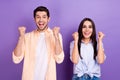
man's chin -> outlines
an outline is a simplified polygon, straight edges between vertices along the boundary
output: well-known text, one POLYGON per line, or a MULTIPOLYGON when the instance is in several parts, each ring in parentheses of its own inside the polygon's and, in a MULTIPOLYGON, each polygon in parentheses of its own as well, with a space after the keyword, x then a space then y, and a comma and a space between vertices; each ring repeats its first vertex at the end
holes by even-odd
POLYGON ((43 30, 48 29, 46 27, 44 28, 40 28, 37 30, 41 31, 45 31, 43 30))

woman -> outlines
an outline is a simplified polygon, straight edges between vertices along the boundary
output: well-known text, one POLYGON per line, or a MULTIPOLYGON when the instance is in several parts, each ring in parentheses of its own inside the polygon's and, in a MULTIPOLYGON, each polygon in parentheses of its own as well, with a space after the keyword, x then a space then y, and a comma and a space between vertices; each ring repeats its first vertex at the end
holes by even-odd
POLYGON ((105 35, 101 32, 98 33, 98 42, 96 39, 96 31, 94 22, 89 18, 84 18, 81 22, 78 29, 78 32, 75 32, 72 34, 74 41, 73 40, 70 44, 70 58, 74 65, 73 72, 74 73, 73 76, 72 80, 100 80, 101 73, 100 72, 100 64, 102 64, 104 62, 105 58, 104 50, 103 47, 102 40, 104 36, 105 35))

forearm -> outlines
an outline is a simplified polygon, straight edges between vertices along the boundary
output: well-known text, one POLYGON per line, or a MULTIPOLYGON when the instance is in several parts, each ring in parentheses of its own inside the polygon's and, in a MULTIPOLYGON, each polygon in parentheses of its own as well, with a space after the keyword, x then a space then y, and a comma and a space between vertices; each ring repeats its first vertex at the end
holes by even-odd
POLYGON ((77 44, 78 46, 77 42, 74 42, 74 45, 72 53, 72 62, 76 64, 78 63, 79 57, 78 47, 77 44))
POLYGON ((104 62, 105 56, 102 44, 102 41, 98 41, 98 51, 97 60, 99 64, 102 64, 104 62))
POLYGON ((14 55, 18 57, 21 56, 23 48, 22 46, 24 43, 24 36, 20 36, 16 47, 14 50, 14 55))
POLYGON ((62 43, 60 42, 60 38, 58 37, 59 38, 55 38, 55 52, 58 56, 63 50, 62 47, 62 43))

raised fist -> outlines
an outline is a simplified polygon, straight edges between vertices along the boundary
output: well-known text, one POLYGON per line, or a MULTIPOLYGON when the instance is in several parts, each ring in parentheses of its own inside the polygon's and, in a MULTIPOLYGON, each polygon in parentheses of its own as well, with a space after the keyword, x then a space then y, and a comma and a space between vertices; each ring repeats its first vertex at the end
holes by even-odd
POLYGON ((72 34, 74 41, 78 41, 79 35, 78 37, 78 32, 75 32, 72 34))
POLYGON ((26 28, 23 26, 18 28, 20 36, 23 36, 25 34, 26 28))
POLYGON ((54 27, 53 29, 53 33, 56 39, 57 37, 58 39, 58 36, 60 29, 59 27, 54 27))
POLYGON ((101 32, 98 32, 98 40, 102 40, 104 36, 105 35, 101 32))

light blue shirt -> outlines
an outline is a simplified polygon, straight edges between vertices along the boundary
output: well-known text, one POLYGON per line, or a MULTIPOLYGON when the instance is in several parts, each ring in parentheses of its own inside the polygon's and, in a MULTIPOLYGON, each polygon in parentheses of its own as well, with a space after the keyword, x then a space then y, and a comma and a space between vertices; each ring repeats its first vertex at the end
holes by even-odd
MULTIPOLYGON (((101 75, 100 68, 100 64, 97 63, 97 61, 95 61, 93 55, 94 57, 94 51, 93 47, 92 42, 90 42, 87 44, 86 44, 82 42, 81 45, 81 53, 80 53, 82 57, 82 60, 79 56, 79 60, 78 64, 74 64, 73 68, 73 72, 75 75, 76 73, 78 77, 80 77, 84 74, 86 73, 90 75, 92 78, 93 76, 100 77, 101 75)), ((70 58, 72 61, 72 51, 74 46, 74 42, 73 40, 70 44, 70 58)))

